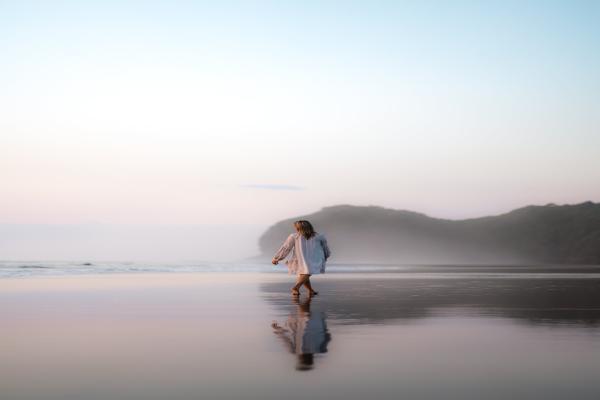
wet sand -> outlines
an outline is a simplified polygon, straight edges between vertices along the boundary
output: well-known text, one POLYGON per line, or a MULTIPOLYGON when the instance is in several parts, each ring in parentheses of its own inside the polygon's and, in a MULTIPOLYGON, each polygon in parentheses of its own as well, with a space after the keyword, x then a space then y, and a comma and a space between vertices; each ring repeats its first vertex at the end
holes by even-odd
POLYGON ((361 399, 365 397, 424 399, 509 399, 595 399, 600 391, 597 372, 600 367, 600 279, 591 275, 507 275, 503 277, 478 275, 449 275, 399 273, 373 274, 338 273, 313 278, 320 296, 295 300, 288 294, 292 278, 282 274, 238 273, 148 274, 12 279, 0 279, 0 317, 3 322, 0 334, 0 391, 2 399, 279 399, 286 398, 361 399))

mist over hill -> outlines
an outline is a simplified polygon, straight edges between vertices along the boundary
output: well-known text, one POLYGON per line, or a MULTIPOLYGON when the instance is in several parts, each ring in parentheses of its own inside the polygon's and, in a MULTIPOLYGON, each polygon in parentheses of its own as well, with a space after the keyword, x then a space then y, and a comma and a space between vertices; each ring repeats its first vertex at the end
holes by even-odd
POLYGON ((293 232, 293 220, 306 219, 313 223, 316 230, 326 235, 333 253, 332 261, 358 263, 363 262, 396 263, 449 264, 459 263, 474 264, 509 264, 530 263, 575 264, 600 264, 600 203, 585 202, 573 205, 562 205, 526 206, 501 215, 461 220, 452 220, 433 218, 418 212, 390 209, 374 206, 362 206, 342 205, 326 207, 315 213, 296 217, 281 221, 270 227, 259 239, 262 257, 271 257, 288 235, 293 232))

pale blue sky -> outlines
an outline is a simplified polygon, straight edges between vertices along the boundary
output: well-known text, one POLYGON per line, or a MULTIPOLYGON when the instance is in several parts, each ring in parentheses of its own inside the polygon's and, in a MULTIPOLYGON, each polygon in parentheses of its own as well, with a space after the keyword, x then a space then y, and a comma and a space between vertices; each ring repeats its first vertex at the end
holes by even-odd
POLYGON ((338 203, 379 205, 424 212, 436 217, 463 218, 504 212, 526 204, 569 203, 600 199, 600 1, 585 1, 339 1, 258 2, 130 1, 0 1, 0 223, 55 223, 266 224, 338 203))

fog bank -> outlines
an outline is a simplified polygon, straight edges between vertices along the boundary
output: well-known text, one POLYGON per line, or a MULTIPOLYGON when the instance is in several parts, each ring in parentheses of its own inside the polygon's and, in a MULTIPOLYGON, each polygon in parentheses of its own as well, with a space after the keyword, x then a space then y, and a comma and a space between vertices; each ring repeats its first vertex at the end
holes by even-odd
POLYGON ((102 224, 51 225, 31 224, 0 224, 0 260, 61 260, 106 261, 126 260, 131 261, 234 261, 259 254, 257 239, 266 226, 252 225, 128 225, 102 224))

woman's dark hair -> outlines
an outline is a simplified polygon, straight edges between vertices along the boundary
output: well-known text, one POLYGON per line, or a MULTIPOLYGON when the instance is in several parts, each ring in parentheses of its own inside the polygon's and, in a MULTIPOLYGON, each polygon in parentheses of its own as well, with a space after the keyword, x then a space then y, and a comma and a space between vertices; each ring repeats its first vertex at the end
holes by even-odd
POLYGON ((309 239, 315 235, 316 233, 312 225, 309 221, 305 220, 299 220, 295 222, 294 221, 294 226, 299 233, 307 239, 309 239))

